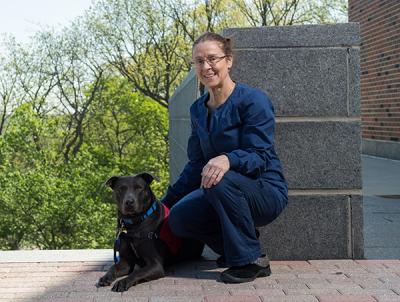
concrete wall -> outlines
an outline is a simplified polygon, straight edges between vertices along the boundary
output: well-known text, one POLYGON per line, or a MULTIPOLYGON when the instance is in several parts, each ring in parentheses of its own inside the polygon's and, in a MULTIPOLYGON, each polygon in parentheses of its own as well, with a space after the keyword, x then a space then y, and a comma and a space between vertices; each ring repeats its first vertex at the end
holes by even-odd
MULTIPOLYGON (((276 120, 276 149, 282 161, 289 188, 289 205, 277 220, 262 229, 261 239, 271 259, 306 259, 363 258, 363 225, 361 184, 361 146, 359 96, 359 28, 357 24, 350 24, 293 26, 283 27, 226 29, 222 34, 232 37, 235 45, 235 62, 231 74, 233 79, 260 88, 270 96, 275 106, 276 120)), ((197 82, 192 72, 170 101, 171 182, 175 180, 186 161, 186 142, 189 129, 188 108, 197 96, 197 82)))
MULTIPOLYGON (((362 142, 362 153, 364 154, 391 159, 400 160, 400 143, 398 142, 373 139, 363 139, 362 142)), ((400 123, 400 117, 399 119, 399 125, 400 123)))

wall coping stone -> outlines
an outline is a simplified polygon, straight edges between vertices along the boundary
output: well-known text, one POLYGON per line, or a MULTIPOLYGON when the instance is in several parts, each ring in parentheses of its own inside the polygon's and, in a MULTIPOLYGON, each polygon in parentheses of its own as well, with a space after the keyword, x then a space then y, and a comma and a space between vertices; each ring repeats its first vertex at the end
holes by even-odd
POLYGON ((223 30, 223 35, 227 37, 233 37, 234 49, 249 48, 274 48, 297 47, 344 47, 359 46, 361 42, 360 33, 360 28, 358 23, 340 23, 338 24, 308 25, 278 26, 250 28, 229 28, 223 30))

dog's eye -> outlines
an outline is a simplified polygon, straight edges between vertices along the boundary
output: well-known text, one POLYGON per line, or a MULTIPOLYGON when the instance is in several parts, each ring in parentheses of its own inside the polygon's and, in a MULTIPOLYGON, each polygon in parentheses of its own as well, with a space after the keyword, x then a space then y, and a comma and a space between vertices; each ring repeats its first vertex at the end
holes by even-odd
POLYGON ((138 185, 134 185, 133 188, 135 190, 141 190, 144 188, 138 185))
POLYGON ((122 192, 126 191, 127 187, 125 186, 121 186, 117 188, 116 187, 116 191, 119 193, 123 193, 122 192))

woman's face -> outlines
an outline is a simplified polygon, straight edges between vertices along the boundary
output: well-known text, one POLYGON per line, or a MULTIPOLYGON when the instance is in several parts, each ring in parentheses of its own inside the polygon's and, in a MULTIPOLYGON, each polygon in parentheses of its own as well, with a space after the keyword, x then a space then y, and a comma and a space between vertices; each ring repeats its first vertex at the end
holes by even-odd
POLYGON ((192 59, 194 63, 196 74, 201 83, 209 89, 222 87, 225 81, 230 80, 229 71, 232 65, 232 56, 226 56, 222 49, 220 45, 217 41, 205 41, 201 42, 194 47, 192 54, 192 59))

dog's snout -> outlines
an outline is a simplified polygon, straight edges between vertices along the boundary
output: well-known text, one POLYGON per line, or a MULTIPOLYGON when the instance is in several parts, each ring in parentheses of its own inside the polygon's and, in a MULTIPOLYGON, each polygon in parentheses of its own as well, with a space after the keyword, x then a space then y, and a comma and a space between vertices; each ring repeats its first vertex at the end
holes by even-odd
POLYGON ((133 207, 134 203, 134 199, 127 199, 125 203, 126 203, 127 206, 132 207, 133 207))

